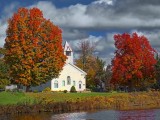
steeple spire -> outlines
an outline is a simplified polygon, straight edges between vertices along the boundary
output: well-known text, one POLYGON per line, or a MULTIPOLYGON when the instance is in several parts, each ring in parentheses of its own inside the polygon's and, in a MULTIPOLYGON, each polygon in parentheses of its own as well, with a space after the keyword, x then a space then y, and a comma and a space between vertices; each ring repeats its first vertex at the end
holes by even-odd
POLYGON ((73 64, 73 53, 72 49, 68 43, 67 40, 64 45, 64 53, 67 57, 66 63, 70 63, 73 64))

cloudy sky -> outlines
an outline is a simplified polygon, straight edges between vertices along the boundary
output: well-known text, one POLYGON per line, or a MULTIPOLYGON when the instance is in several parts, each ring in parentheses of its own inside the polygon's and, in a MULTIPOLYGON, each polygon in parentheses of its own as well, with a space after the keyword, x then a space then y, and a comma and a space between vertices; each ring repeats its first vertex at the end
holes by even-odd
POLYGON ((83 40, 88 40, 96 43, 96 47, 95 54, 107 62, 107 64, 110 63, 111 58, 113 58, 114 54, 114 49, 115 51, 114 44, 113 35, 119 33, 121 34, 126 32, 129 33, 137 32, 140 35, 145 35, 149 40, 152 46, 159 52, 160 50, 160 0, 50 0, 46 1, 34 0, 1 0, 0 5, 0 47, 2 47, 4 43, 5 36, 5 32, 7 27, 7 19, 11 17, 14 12, 16 12, 19 7, 26 7, 28 8, 37 7, 43 11, 44 17, 49 19, 55 24, 59 26, 63 31, 63 41, 68 41, 71 45, 75 53, 78 53, 78 43, 83 40))

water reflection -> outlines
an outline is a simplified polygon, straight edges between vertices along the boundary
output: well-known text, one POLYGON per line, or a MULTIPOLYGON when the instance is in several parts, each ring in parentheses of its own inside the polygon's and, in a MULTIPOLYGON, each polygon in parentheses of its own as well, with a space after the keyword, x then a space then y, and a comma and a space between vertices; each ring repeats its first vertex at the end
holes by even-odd
POLYGON ((52 119, 55 120, 160 120, 160 110, 156 109, 154 110, 141 110, 125 111, 119 111, 109 110, 95 111, 89 112, 73 113, 68 113, 56 115, 52 115, 52 119))
POLYGON ((48 113, 32 114, 28 114, 18 115, 10 116, 12 115, 0 117, 0 120, 160 120, 160 109, 154 109, 152 110, 142 110, 124 111, 106 110, 97 111, 79 112, 70 113, 56 114, 48 113))
POLYGON ((87 112, 79 112, 77 113, 66 113, 62 114, 52 115, 52 120, 77 120, 82 119, 80 120, 84 119, 85 120, 85 118, 87 114, 87 112))
POLYGON ((157 115, 156 110, 137 110, 139 111, 133 110, 135 111, 120 111, 118 112, 118 116, 119 120, 156 120, 159 118, 156 119, 156 113, 157 115))
POLYGON ((12 115, 8 115, 0 117, 0 120, 52 120, 51 117, 51 113, 41 113, 39 114, 26 114, 12 115))

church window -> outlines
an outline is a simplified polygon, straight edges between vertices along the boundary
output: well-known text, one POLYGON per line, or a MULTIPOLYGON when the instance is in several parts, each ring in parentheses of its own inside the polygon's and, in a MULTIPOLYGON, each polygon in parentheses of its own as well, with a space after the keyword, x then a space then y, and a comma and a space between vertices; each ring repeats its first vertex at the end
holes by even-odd
POLYGON ((66 51, 66 56, 71 56, 71 51, 66 51))
POLYGON ((83 88, 82 87, 82 81, 79 81, 79 89, 83 88))
POLYGON ((76 82, 74 80, 73 82, 73 86, 76 86, 76 82))
POLYGON ((63 80, 62 82, 62 86, 65 86, 65 81, 63 80))
POLYGON ((58 82, 57 79, 54 83, 54 88, 58 88, 58 82))
POLYGON ((71 85, 71 80, 70 76, 67 76, 67 85, 71 85))

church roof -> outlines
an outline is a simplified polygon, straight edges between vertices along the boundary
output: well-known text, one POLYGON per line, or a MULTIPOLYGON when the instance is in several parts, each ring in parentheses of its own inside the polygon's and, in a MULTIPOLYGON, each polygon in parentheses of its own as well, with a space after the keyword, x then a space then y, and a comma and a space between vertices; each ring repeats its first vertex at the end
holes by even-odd
POLYGON ((87 73, 78 67, 73 64, 69 63, 68 64, 76 69, 82 73, 86 75, 87 75, 87 73))
POLYGON ((72 48, 70 46, 67 41, 66 41, 64 45, 64 51, 72 51, 72 48))

